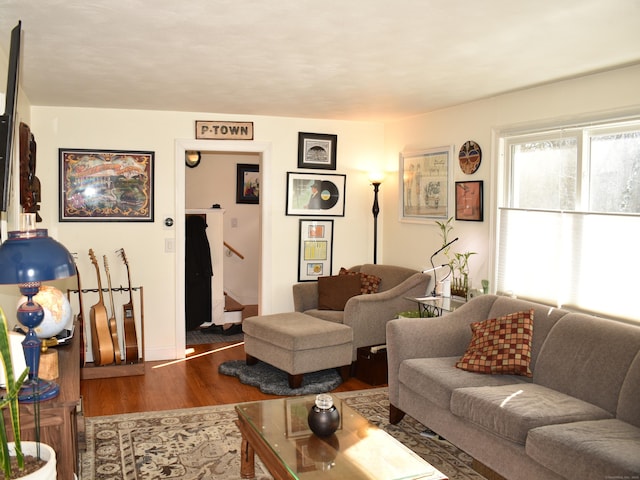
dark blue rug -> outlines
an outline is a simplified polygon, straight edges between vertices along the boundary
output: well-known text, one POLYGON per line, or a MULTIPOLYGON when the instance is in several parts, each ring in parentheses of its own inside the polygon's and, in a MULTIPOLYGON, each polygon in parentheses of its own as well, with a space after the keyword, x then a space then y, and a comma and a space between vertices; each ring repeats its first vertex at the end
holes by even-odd
POLYGON ((218 370, 221 374, 238 377, 241 383, 257 387, 265 394, 281 395, 286 396, 315 394, 328 392, 338 387, 342 382, 342 378, 336 369, 330 369, 304 374, 301 388, 293 389, 289 387, 287 373, 261 361, 254 365, 247 365, 245 360, 232 360, 220 364, 218 370))

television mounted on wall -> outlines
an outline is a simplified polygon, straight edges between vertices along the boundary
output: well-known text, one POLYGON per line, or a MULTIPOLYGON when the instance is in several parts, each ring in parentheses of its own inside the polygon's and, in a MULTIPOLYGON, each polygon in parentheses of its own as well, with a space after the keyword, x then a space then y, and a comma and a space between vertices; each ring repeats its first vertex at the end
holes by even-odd
POLYGON ((12 29, 8 67, 7 84, 5 99, 5 109, 4 113, 0 118, 0 212, 7 212, 9 196, 12 159, 12 150, 16 118, 19 68, 20 60, 21 22, 12 29))

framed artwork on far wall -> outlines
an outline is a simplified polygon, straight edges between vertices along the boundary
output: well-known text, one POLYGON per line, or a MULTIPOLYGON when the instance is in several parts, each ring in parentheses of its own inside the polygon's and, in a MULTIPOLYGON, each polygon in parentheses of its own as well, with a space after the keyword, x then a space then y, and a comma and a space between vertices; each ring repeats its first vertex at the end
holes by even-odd
POLYGON ((295 172, 287 172, 287 190, 286 215, 325 216, 344 216, 346 175, 342 174, 319 174, 295 172))
POLYGON ((255 164, 237 164, 236 204, 259 204, 260 177, 259 170, 259 165, 255 164))
POLYGON ((299 132, 298 141, 298 168, 336 170, 337 135, 299 132))
POLYGON ((483 221, 483 181, 462 181, 455 183, 455 219, 466 221, 483 221))
POLYGON ((154 151, 144 151, 73 149, 59 148, 59 194, 60 206, 59 221, 96 222, 116 221, 123 222, 154 222, 154 151))
POLYGON ((307 281, 316 281, 320 276, 332 276, 332 258, 333 236, 333 220, 307 219, 300 219, 299 242, 299 254, 298 281, 302 282, 307 281))
POLYGON ((400 212, 400 221, 414 223, 426 223, 449 218, 449 180, 451 176, 452 152, 452 146, 416 151, 404 152, 400 153, 399 176, 399 189, 401 193, 400 212))

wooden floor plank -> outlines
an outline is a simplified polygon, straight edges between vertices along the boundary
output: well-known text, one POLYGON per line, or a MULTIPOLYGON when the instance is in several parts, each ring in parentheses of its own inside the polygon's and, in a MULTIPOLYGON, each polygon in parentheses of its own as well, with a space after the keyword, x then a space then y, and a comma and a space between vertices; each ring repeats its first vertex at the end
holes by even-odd
MULTIPOLYGON (((145 362, 145 375, 125 377, 82 380, 81 387, 84 413, 86 417, 137 412, 186 408, 260 400, 279 397, 272 395, 264 394, 254 387, 241 384, 237 378, 218 374, 218 365, 228 360, 245 359, 243 343, 221 343, 210 345, 194 345, 194 353, 184 360, 171 362, 145 362)), ((357 379, 352 377, 334 391, 348 391, 359 390, 373 387, 357 379)))

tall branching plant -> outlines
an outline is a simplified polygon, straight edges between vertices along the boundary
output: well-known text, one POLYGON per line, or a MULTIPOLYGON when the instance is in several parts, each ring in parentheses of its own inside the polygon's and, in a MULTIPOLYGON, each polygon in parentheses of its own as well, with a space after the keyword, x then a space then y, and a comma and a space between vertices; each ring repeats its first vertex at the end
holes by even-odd
POLYGON ((28 374, 28 368, 16 379, 15 379, 10 346, 9 334, 5 314, 0 307, 0 353, 5 374, 6 392, 4 396, 0 398, 0 462, 5 478, 11 478, 11 458, 8 445, 8 438, 3 411, 7 407, 9 408, 10 420, 15 448, 15 455, 17 463, 19 469, 24 469, 24 457, 20 440, 20 429, 18 396, 20 389, 24 382, 28 374))

